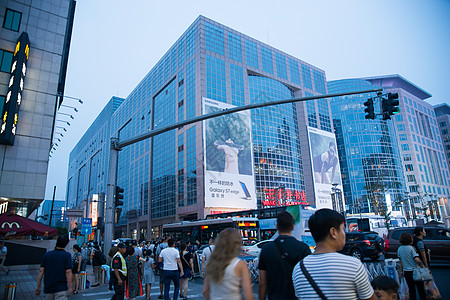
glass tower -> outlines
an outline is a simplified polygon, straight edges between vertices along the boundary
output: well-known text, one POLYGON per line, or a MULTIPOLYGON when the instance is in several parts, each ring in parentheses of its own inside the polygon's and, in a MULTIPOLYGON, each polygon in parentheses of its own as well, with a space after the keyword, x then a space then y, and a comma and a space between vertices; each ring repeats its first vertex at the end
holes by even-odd
MULTIPOLYGON (((390 199, 393 206, 399 206, 398 201, 403 197, 406 187, 395 129, 392 120, 370 119, 365 119, 364 103, 370 97, 376 99, 376 93, 336 97, 331 99, 333 119, 342 176, 344 195, 346 202, 349 206, 349 212, 353 213, 366 212, 374 212, 379 213, 384 204, 384 199, 390 199)), ((333 93, 341 93, 361 90, 368 90, 376 88, 370 82, 359 79, 347 79, 328 82, 328 92, 333 93)), ((380 101, 375 100, 375 114, 380 112, 380 101)))

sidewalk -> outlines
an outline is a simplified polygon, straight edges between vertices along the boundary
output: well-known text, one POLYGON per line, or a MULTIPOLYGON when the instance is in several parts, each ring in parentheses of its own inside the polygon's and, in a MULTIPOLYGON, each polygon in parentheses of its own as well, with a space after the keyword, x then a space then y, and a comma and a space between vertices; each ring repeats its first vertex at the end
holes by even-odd
MULTIPOLYGON (((7 276, 4 272, 0 272, 0 299, 2 299, 5 291, 5 285, 9 283, 16 283, 17 285, 16 289, 15 300, 30 299, 47 299, 43 292, 44 288, 43 283, 44 285, 43 279, 41 285, 41 295, 37 297, 34 293, 36 288, 38 274, 39 274, 39 265, 34 265, 32 266, 8 266, 10 271, 7 276)), ((91 284, 94 284, 94 276, 92 270, 92 265, 87 265, 87 278, 91 284)))

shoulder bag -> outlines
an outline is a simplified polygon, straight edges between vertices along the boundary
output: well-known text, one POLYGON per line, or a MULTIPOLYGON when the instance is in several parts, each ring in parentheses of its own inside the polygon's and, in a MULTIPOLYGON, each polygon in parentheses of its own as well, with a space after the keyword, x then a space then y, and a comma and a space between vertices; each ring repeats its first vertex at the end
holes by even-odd
POLYGON ((300 266, 302 271, 304 275, 307 279, 308 281, 322 300, 327 300, 326 296, 323 293, 313 279, 305 267, 304 264, 303 260, 300 261, 300 266))
POLYGON ((415 268, 413 271, 413 277, 414 281, 418 282, 429 281, 433 280, 432 274, 428 268, 415 268))

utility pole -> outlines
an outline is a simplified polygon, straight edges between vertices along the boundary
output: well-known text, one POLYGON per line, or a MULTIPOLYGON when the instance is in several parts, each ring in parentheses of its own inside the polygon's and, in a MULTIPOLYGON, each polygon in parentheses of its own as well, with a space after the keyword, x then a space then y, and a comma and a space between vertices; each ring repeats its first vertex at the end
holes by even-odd
POLYGON ((114 196, 117 174, 117 170, 118 152, 121 149, 117 147, 118 138, 111 138, 110 149, 109 163, 108 176, 107 186, 106 201, 106 207, 104 229, 104 250, 105 255, 108 253, 111 247, 114 225, 114 196))
POLYGON ((51 226, 52 222, 52 217, 54 206, 55 196, 56 190, 56 186, 54 186, 52 201, 50 215, 49 222, 49 226, 51 226))

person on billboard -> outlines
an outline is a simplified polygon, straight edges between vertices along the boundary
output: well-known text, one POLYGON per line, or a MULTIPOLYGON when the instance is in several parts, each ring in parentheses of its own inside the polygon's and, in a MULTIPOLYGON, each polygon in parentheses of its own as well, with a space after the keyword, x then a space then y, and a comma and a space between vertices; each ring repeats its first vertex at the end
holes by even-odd
POLYGON ((313 159, 313 163, 315 182, 320 183, 324 183, 328 184, 333 182, 338 161, 336 153, 336 146, 334 142, 329 142, 329 149, 325 152, 321 154, 314 157, 313 159), (327 171, 332 168, 331 179, 329 176, 327 171))
POLYGON ((224 151, 225 155, 225 165, 224 172, 227 173, 232 173, 239 174, 238 156, 239 152, 245 149, 244 146, 235 144, 229 137, 225 142, 217 141, 214 142, 214 144, 218 150, 224 151))

